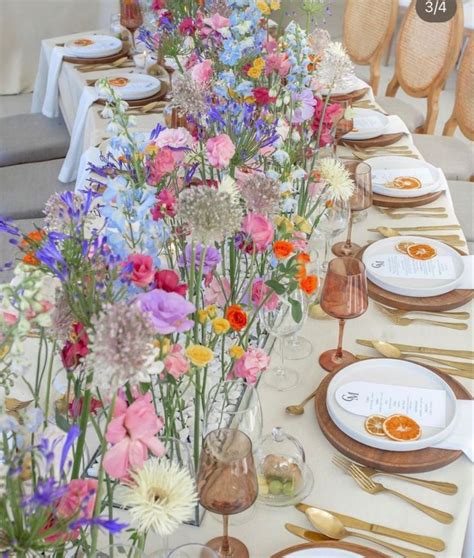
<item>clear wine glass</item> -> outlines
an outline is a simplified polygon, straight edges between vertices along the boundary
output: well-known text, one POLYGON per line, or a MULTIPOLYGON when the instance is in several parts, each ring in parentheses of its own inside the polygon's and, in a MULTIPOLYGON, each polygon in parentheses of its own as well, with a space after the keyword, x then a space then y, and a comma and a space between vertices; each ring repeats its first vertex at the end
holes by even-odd
POLYGON ((356 318, 366 312, 368 305, 368 292, 365 266, 360 260, 350 257, 339 257, 330 261, 321 296, 321 309, 331 316, 339 319, 339 336, 337 349, 328 350, 320 355, 319 362, 323 369, 333 373, 356 360, 353 354, 342 349, 343 335, 345 320, 356 318))
POLYGON ((130 32, 132 45, 132 52, 136 53, 135 34, 136 30, 143 24, 143 16, 139 0, 120 0, 120 23, 130 32))
POLYGON ((357 244, 353 243, 351 239, 352 235, 352 228, 354 212, 364 210, 368 208, 372 205, 372 191, 371 168, 367 163, 354 161, 344 162, 346 167, 352 176, 355 184, 355 189, 353 194, 350 199, 350 206, 351 210, 348 228, 348 233, 346 241, 337 243, 332 247, 332 252, 337 256, 354 256, 360 251, 361 247, 357 244))
POLYGON ((330 243, 335 238, 347 228, 350 216, 350 206, 348 200, 334 200, 329 192, 323 195, 321 202, 325 205, 325 209, 317 225, 318 229, 324 234, 325 244, 323 261, 321 266, 324 274, 326 273, 328 266, 330 243))
POLYGON ((197 483, 200 501, 202 506, 209 511, 223 515, 223 536, 217 537, 205 544, 218 553, 219 558, 249 558, 249 553, 244 543, 233 537, 228 537, 228 519, 230 514, 237 514, 249 508, 256 501, 258 490, 257 478, 250 437, 238 430, 225 428, 212 431, 205 437, 201 451, 200 464, 197 483))
POLYGON ((304 323, 304 318, 308 310, 308 302, 305 294, 297 288, 290 295, 286 294, 278 295, 278 302, 270 307, 263 307, 260 311, 260 317, 266 330, 273 335, 279 340, 280 364, 264 373, 263 378, 265 383, 270 387, 279 391, 285 391, 295 386, 299 380, 299 373, 285 365, 285 361, 284 338, 299 331, 304 323), (293 311, 291 299, 300 305, 301 311, 300 319, 297 319, 293 311))
POLYGON ((218 555, 210 548, 204 545, 194 543, 185 544, 178 547, 171 551, 167 556, 167 558, 218 558, 218 555))

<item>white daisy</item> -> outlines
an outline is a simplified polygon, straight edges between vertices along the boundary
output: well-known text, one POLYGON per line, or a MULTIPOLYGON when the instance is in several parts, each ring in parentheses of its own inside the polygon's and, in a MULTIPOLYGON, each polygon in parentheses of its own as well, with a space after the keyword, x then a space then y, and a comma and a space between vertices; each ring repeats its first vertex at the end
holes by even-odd
POLYGON ((338 200, 348 200, 352 195, 354 188, 354 183, 344 165, 336 159, 329 158, 325 158, 320 161, 319 167, 319 171, 321 178, 328 186, 328 192, 332 194, 333 199, 338 200))

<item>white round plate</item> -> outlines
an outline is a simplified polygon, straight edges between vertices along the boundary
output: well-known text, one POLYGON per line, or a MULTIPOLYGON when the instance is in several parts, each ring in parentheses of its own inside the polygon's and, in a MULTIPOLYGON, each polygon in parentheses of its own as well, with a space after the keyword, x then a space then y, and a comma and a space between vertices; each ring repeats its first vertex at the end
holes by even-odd
POLYGON ((332 96, 339 96, 348 95, 356 91, 369 87, 367 83, 357 77, 354 75, 347 79, 342 87, 337 87, 330 90, 328 89, 323 89, 319 92, 324 96, 326 96, 329 94, 332 96))
POLYGON ((404 198, 413 198, 428 194, 434 191, 439 187, 442 176, 440 170, 431 164, 421 160, 397 156, 386 156, 382 157, 374 157, 364 161, 372 167, 372 178, 373 192, 385 196, 404 198), (391 180, 399 176, 409 176, 418 178, 422 183, 421 188, 413 190, 403 190, 386 187, 385 183, 383 171, 391 172, 389 176, 391 180), (392 176, 392 171, 396 171, 396 175, 392 176))
MULTIPOLYGON (((144 99, 154 95, 159 92, 161 85, 160 80, 152 76, 144 74, 126 74, 123 76, 110 76, 110 80, 121 78, 128 80, 125 86, 112 86, 115 92, 124 100, 135 100, 144 99)), ((96 82, 96 91, 99 91, 99 84, 96 82)))
POLYGON ((288 557, 295 558, 362 558, 360 554, 345 550, 346 549, 339 549, 331 547, 325 548, 318 548, 298 550, 287 555, 288 557))
MULTIPOLYGON (((450 246, 439 241, 411 235, 386 238, 374 242, 365 249, 363 256, 363 261, 366 266, 367 277, 375 284, 383 289, 396 294, 412 297, 428 297, 441 295, 456 289, 460 283, 464 270, 464 261, 462 256, 450 246), (389 277, 385 276, 381 273, 379 261, 384 256, 396 254, 407 258, 411 257, 396 251, 396 245, 401 242, 408 242, 428 244, 437 250, 436 257, 425 262, 435 262, 436 258, 442 258, 439 263, 446 263, 445 258, 451 258, 454 268, 454 274, 453 278, 431 279, 426 277, 420 278, 411 278, 389 277)), ((415 260, 422 265, 423 261, 415 260)))
POLYGON ((67 56, 72 56, 82 58, 93 58, 110 56, 120 51, 123 45, 121 41, 115 37, 104 35, 85 35, 65 42, 65 52, 67 56), (76 44, 82 39, 93 41, 90 45, 83 46, 76 44))
POLYGON ((358 131, 353 131, 348 133, 343 136, 343 139, 352 140, 364 140, 377 137, 383 134, 388 127, 389 123, 389 120, 387 116, 377 111, 369 109, 356 108, 354 109, 353 127, 358 131))
POLYGON ((454 426, 457 412, 457 400, 451 388, 442 378, 430 370, 418 364, 402 360, 381 358, 360 361, 350 365, 339 371, 329 383, 326 402, 329 415, 338 428, 354 440, 371 447, 383 450, 404 452, 422 449, 436 445, 449 435, 454 426), (387 437, 373 436, 366 431, 364 425, 366 417, 352 413, 346 410, 337 403, 335 395, 338 388, 350 382, 362 381, 402 386, 442 390, 446 391, 446 428, 437 428, 422 426, 422 436, 419 440, 403 442, 392 440, 387 437))

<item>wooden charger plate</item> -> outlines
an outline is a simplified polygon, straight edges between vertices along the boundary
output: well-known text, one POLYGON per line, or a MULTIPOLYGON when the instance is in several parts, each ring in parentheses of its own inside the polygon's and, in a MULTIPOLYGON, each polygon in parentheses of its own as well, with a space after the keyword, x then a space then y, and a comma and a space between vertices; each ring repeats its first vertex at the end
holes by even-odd
POLYGON ((308 549, 336 549, 351 551, 360 555, 364 558, 389 558, 387 555, 373 549, 351 543, 347 543, 340 541, 328 541, 326 542, 315 542, 296 545, 273 554, 270 558, 280 558, 287 557, 296 552, 308 549))
POLYGON ((398 132, 400 133, 384 134, 373 138, 362 140, 353 140, 341 138, 340 142, 345 145, 352 147, 366 148, 369 147, 382 147, 390 145, 398 141, 402 138, 404 134, 403 132, 398 132))
MULTIPOLYGON (((332 420, 327 409, 326 401, 328 386, 334 375, 329 373, 322 381, 315 397, 315 412, 320 427, 324 435, 333 446, 345 456, 363 465, 392 473, 416 473, 430 471, 443 467, 451 463, 463 455, 462 451, 431 448, 407 452, 398 452, 382 450, 368 446, 354 440, 341 431, 332 420)), ((472 400, 469 391, 451 376, 443 374, 430 366, 423 365, 442 378, 452 389, 457 399, 464 400, 472 400)))
POLYGON ((369 89, 367 88, 361 88, 363 89, 356 90, 347 94, 341 95, 330 95, 331 102, 357 101, 363 97, 368 93, 369 89))
POLYGON ((67 56, 63 56, 63 61, 71 63, 84 65, 95 64, 105 64, 113 62, 124 56, 128 54, 129 50, 129 46, 128 43, 124 43, 121 50, 117 53, 104 57, 90 58, 67 56))
MULTIPOLYGON (((455 309, 460 307, 472 300, 474 296, 474 290, 464 289, 457 289, 444 294, 430 297, 411 297, 390 292, 376 285, 367 279, 369 296, 374 300, 390 307, 402 310, 413 311, 424 311, 437 312, 455 309)), ((358 253, 356 257, 361 260, 364 252, 368 246, 366 246, 358 253)))
MULTIPOLYGON (((141 107, 153 102, 156 102, 165 99, 166 96, 169 90, 169 87, 167 83, 161 80, 161 87, 159 91, 155 94, 151 96, 142 99, 130 100, 126 101, 129 107, 141 107)), ((99 99, 95 102, 102 105, 106 104, 104 99, 99 99)))
POLYGON ((373 202, 373 205, 382 207, 393 208, 407 208, 423 206, 433 202, 439 198, 445 191, 436 191, 418 197, 406 198, 392 197, 374 193, 372 198, 373 202))

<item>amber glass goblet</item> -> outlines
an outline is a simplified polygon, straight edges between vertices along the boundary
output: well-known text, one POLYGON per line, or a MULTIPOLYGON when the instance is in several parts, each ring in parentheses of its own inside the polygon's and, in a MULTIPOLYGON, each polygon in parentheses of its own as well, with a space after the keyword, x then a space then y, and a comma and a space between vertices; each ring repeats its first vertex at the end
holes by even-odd
POLYGON ((364 210, 368 208, 372 205, 372 189, 371 168, 367 163, 354 161, 350 161, 344 163, 352 178, 355 184, 354 192, 350 199, 350 206, 351 210, 348 228, 347 238, 345 242, 338 242, 332 248, 332 252, 337 256, 354 256, 360 251, 361 247, 357 244, 352 242, 352 230, 353 216, 354 212, 364 210))
POLYGON ((135 32, 143 23, 143 15, 141 9, 139 0, 120 0, 120 24, 130 32, 133 52, 136 50, 135 39, 135 32))
POLYGON ((200 502, 203 507, 211 512, 223 515, 223 536, 212 539, 205 544, 217 553, 220 558, 249 558, 249 553, 244 543, 237 539, 228 536, 228 521, 229 515, 242 512, 249 508, 255 502, 258 492, 256 470, 253 457, 251 440, 247 435, 236 429, 223 428, 211 431, 204 439, 201 455, 197 482, 200 502))
POLYGON ((340 257, 330 261, 321 296, 321 308, 329 315, 339 320, 339 336, 337 349, 327 350, 320 355, 319 362, 324 369, 330 372, 334 372, 355 361, 355 356, 351 353, 342 349, 345 320, 356 318, 366 312, 368 305, 368 292, 365 266, 360 260, 350 257, 340 257))

